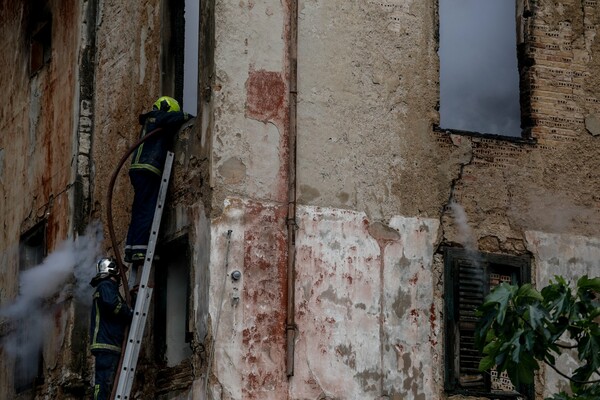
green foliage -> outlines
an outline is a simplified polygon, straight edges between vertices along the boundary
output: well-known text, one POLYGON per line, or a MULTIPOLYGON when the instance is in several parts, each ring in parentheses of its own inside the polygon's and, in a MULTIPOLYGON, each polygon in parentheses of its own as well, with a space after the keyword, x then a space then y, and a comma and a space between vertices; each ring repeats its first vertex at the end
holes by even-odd
POLYGON ((600 370, 600 329, 598 323, 600 312, 600 304, 597 296, 600 291, 600 278, 589 279, 586 275, 579 279, 574 289, 564 278, 556 275, 555 280, 539 292, 530 284, 520 286, 503 283, 497 286, 486 298, 483 305, 478 309, 479 323, 476 333, 476 342, 484 356, 480 363, 479 369, 484 371, 496 366, 499 372, 506 371, 515 386, 532 383, 540 362, 545 363, 571 382, 572 396, 561 391, 549 400, 588 400, 600 398, 600 387, 597 381, 591 379, 593 374, 600 370), (568 349, 576 349, 580 364, 570 377, 555 367, 555 359, 568 349), (567 340, 574 345, 564 345, 567 340))

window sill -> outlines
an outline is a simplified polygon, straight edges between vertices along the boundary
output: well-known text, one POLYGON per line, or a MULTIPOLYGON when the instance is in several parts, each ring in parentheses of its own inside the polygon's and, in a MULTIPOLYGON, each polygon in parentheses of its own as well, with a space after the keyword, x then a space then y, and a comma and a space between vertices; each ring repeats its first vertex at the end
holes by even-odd
POLYGON ((453 129, 446 129, 442 128, 437 125, 433 125, 433 131, 440 134, 455 135, 466 136, 483 139, 488 139, 506 142, 521 144, 532 145, 537 144, 537 139, 531 137, 527 131, 525 135, 519 137, 515 136, 509 136, 494 134, 482 133, 470 131, 465 131, 453 129))

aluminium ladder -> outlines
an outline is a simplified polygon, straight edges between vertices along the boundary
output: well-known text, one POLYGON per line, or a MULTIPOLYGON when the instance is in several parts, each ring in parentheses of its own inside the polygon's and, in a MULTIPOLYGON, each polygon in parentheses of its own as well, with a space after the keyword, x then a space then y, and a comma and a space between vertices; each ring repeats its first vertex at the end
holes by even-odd
MULTIPOLYGON (((148 283, 161 221, 168 186, 171 173, 174 155, 172 152, 168 152, 164 168, 152 225, 146 255, 143 266, 141 278, 132 320, 126 345, 114 399, 121 400, 129 400, 132 387, 140 349, 152 295, 152 288, 148 287, 148 283)), ((140 273, 139 269, 136 273, 140 273)))

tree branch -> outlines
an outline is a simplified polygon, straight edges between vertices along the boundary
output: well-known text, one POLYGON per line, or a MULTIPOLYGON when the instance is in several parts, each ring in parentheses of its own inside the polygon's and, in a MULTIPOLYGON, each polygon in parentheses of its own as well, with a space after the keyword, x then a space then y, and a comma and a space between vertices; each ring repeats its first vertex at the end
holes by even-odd
MULTIPOLYGON (((600 379, 591 381, 580 381, 576 380, 571 377, 570 377, 559 370, 553 365, 548 362, 549 361, 543 360, 545 364, 549 366, 557 373, 561 376, 577 384, 581 384, 582 385, 587 384, 600 383, 600 379)), ((594 372, 598 373, 598 370, 594 372)))

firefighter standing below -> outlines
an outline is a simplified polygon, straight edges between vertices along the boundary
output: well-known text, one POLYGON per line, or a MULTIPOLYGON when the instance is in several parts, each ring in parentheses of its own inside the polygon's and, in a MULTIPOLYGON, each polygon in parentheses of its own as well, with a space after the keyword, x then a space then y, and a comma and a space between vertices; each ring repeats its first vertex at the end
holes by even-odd
POLYGON ((124 262, 132 263, 132 269, 136 276, 136 284, 140 278, 139 267, 143 264, 147 248, 161 181, 162 171, 172 139, 182 124, 192 117, 188 114, 180 111, 180 106, 176 100, 167 96, 162 96, 153 104, 153 111, 140 115, 139 121, 142 126, 141 137, 161 127, 162 132, 142 143, 134 152, 129 172, 130 180, 134 190, 134 198, 132 206, 131 220, 126 241, 124 262))
POLYGON ((122 345, 126 328, 132 320, 133 312, 121 296, 119 290, 120 283, 119 274, 116 263, 111 258, 104 258, 97 262, 97 274, 89 284, 96 289, 93 295, 93 302, 90 331, 91 339, 91 351, 95 358, 95 373, 94 400, 104 400, 110 397, 119 362, 122 345))

